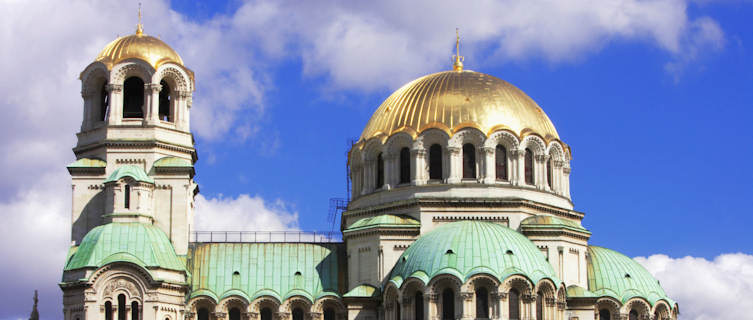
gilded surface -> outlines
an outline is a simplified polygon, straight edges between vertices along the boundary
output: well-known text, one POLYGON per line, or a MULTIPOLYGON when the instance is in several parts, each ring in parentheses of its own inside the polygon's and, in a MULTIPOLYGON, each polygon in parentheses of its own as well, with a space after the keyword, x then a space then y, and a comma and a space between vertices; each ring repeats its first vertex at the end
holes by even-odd
POLYGON ((547 140, 560 139, 552 123, 540 107, 522 91, 504 80, 486 74, 470 71, 446 71, 425 76, 408 83, 388 97, 376 111, 366 126, 361 136, 360 142, 379 136, 389 136, 398 132, 404 131, 415 136, 430 128, 438 128, 450 134, 466 127, 475 127, 487 135, 498 129, 507 129, 520 136, 535 133, 547 140))
POLYGON ((143 34, 138 29, 136 34, 120 37, 107 45, 98 56, 96 60, 105 64, 109 70, 114 65, 124 60, 132 58, 140 59, 147 62, 155 69, 160 65, 167 62, 172 62, 183 66, 183 62, 181 58, 173 49, 160 39, 143 34))

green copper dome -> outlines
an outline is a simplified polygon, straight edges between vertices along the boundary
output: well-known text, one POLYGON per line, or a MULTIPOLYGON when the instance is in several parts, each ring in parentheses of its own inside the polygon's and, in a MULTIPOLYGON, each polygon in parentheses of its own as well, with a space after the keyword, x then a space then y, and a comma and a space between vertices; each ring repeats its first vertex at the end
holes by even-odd
POLYGON ((133 165, 123 165, 115 170, 104 182, 106 183, 111 182, 117 181, 126 176, 128 176, 138 181, 152 183, 155 181, 150 177, 147 174, 141 167, 133 165))
POLYGON ((475 221, 459 221, 440 226, 419 238, 404 252, 391 272, 390 281, 399 287, 406 278, 415 277, 426 283, 434 277, 441 274, 451 274, 463 281, 476 274, 482 273, 489 274, 501 280, 516 274, 523 275, 535 283, 544 278, 550 278, 558 287, 560 282, 556 277, 554 271, 543 255, 535 245, 520 233, 498 224, 475 221))
POLYGON ((176 254, 170 241, 164 232, 156 226, 142 223, 111 223, 94 228, 88 232, 68 261, 64 269, 66 271, 84 268, 98 268, 113 262, 131 262, 148 270, 152 268, 160 268, 181 271, 185 271, 185 265, 176 254))
POLYGON ((665 300, 670 306, 675 307, 675 302, 668 297, 656 279, 642 266, 634 260, 622 254, 612 250, 595 246, 589 246, 587 270, 588 274, 588 290, 592 292, 599 297, 608 296, 624 303, 634 297, 643 298, 653 305, 660 300, 665 300))

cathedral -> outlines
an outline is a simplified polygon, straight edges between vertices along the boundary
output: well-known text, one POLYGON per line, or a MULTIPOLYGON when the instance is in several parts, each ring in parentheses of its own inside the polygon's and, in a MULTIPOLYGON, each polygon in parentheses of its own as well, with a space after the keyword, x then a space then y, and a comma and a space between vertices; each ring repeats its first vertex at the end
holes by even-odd
POLYGON ((677 319, 679 308, 647 270, 631 258, 610 249, 588 244, 591 233, 581 223, 586 214, 575 210, 570 194, 571 151, 540 106, 517 87, 491 75, 464 69, 459 49, 450 70, 423 76, 397 89, 378 107, 347 155, 352 196, 341 216, 341 241, 320 238, 292 239, 220 239, 193 237, 194 198, 200 190, 194 180, 197 154, 189 120, 196 78, 177 52, 160 39, 145 34, 139 22, 135 34, 116 38, 80 73, 83 117, 74 152, 77 160, 67 166, 72 182, 71 243, 59 286, 63 294, 63 318, 69 320, 223 320, 384 319, 657 320, 677 319))

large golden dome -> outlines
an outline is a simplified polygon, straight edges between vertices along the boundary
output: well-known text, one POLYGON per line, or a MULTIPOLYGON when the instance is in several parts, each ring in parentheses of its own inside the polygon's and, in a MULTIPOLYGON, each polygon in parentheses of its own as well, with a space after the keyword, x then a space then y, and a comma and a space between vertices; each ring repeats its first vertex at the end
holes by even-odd
POLYGON ((436 73, 422 77, 408 83, 388 97, 375 112, 366 126, 360 138, 361 142, 377 137, 387 137, 399 132, 406 132, 415 136, 430 128, 437 128, 445 131, 450 135, 463 128, 470 127, 476 128, 488 135, 499 129, 507 129, 522 137, 529 134, 538 134, 546 140, 560 139, 551 121, 535 101, 518 88, 501 79, 478 72, 457 70, 436 73))
POLYGON ((108 44, 99 55, 96 60, 104 63, 109 70, 114 65, 126 59, 135 58, 148 62, 152 67, 156 69, 162 64, 168 62, 172 62, 183 66, 183 60, 173 49, 160 39, 144 34, 139 25, 136 34, 120 37, 108 44))

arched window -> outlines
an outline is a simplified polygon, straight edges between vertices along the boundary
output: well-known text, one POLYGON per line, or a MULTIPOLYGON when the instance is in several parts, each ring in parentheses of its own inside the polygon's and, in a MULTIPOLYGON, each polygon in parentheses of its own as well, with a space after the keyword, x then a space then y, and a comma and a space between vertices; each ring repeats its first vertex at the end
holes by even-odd
POLYGON ((129 209, 130 207, 130 196, 131 190, 130 185, 126 184, 124 188, 124 208, 129 209))
POLYGON ((105 320, 112 320, 113 312, 112 308, 112 304, 110 301, 106 301, 108 302, 105 302, 105 320))
POLYGON ((442 147, 438 144, 433 144, 429 149, 429 179, 435 180, 439 180, 443 178, 442 169, 442 147))
POLYGON ((500 144, 496 146, 495 153, 495 162, 496 180, 508 180, 507 163, 507 149, 502 145, 500 144))
POLYGON ((159 95, 159 113, 158 115, 160 120, 164 121, 173 122, 171 108, 173 97, 172 91, 170 87, 166 81, 163 80, 160 82, 161 88, 159 95))
POLYGON ((631 310, 629 313, 629 320, 638 320, 638 312, 635 310, 631 310))
POLYGON ((241 319, 240 314, 240 310, 236 307, 234 307, 230 309, 228 314, 229 318, 229 320, 239 320, 241 319))
POLYGON ((272 320, 272 311, 270 308, 266 307, 261 310, 261 320, 272 320))
POLYGON ((462 151, 463 153, 463 179, 476 179, 476 159, 475 148, 473 144, 468 143, 463 145, 462 151))
POLYGON ((550 189, 552 188, 552 182, 553 178, 552 173, 552 163, 551 165, 552 160, 551 159, 545 163, 547 164, 546 165, 547 183, 550 189))
POLYGON ((519 292, 515 289, 511 289, 509 293, 508 301, 509 303, 509 310, 510 320, 519 320, 520 318, 520 313, 519 292))
POLYGON ((416 292, 415 296, 414 297, 414 319, 419 320, 423 320, 424 318, 424 307, 423 294, 420 292, 416 292))
POLYGON ((139 307, 138 302, 135 301, 131 303, 131 320, 139 320, 139 307))
POLYGON ((101 91, 100 89, 99 106, 99 113, 97 116, 97 120, 102 121, 106 120, 106 117, 109 110, 108 111, 109 105, 109 94, 107 90, 107 82, 105 81, 102 86, 101 91))
POLYGON ((399 183, 401 184, 410 182, 410 153, 409 148, 405 147, 400 150, 400 178, 399 183))
POLYGON ((536 302, 536 319, 539 320, 543 320, 543 294, 540 290, 538 293, 537 291, 536 302))
MULTIPOLYGON (((207 308, 203 308, 203 307, 198 309, 197 316, 198 320, 209 320, 209 312, 207 308)), ((271 318, 269 319, 271 320, 271 318)))
POLYGON ((144 88, 144 83, 139 77, 132 77, 127 79, 124 83, 123 108, 123 118, 143 118, 144 88))
POLYGON ((534 183, 534 170, 533 153, 530 149, 526 148, 525 150, 524 163, 525 183, 531 185, 535 184, 534 183))
POLYGON ((453 289, 447 288, 442 292, 442 320, 455 320, 455 302, 453 289))
POLYGON ((384 184, 384 163, 382 153, 377 154, 376 165, 376 184, 375 188, 377 189, 381 188, 384 184))
POLYGON ((599 312, 599 320, 611 320, 611 315, 609 310, 605 309, 601 309, 599 312))
POLYGON ((476 318, 489 318, 488 290, 482 286, 475 291, 476 305, 476 318))
POLYGON ((304 318, 303 310, 300 308, 295 308, 292 313, 292 319, 295 320, 303 320, 304 318))
POLYGON ((325 308, 324 311, 324 320, 335 320, 335 313, 334 309, 330 308, 325 308))
POLYGON ((127 320, 126 317, 126 298, 124 294, 120 294, 119 296, 118 294, 118 320, 127 320))

